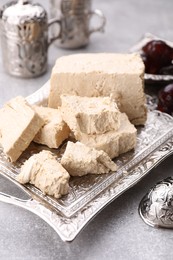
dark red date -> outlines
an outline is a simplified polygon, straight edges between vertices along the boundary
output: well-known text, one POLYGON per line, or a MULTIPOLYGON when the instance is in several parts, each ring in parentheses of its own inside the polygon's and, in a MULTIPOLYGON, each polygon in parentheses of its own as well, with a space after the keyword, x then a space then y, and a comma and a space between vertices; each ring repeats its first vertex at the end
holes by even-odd
POLYGON ((141 56, 144 62, 145 66, 145 72, 151 74, 161 74, 168 75, 173 74, 173 66, 172 62, 173 58, 173 48, 172 48, 165 43, 164 41, 158 40, 153 40, 149 42, 142 48, 142 51, 141 56))
POLYGON ((159 91, 158 96, 158 108, 157 106, 158 110, 159 110, 163 112, 167 113, 171 115, 173 115, 173 83, 171 84, 170 84, 165 87, 159 91))

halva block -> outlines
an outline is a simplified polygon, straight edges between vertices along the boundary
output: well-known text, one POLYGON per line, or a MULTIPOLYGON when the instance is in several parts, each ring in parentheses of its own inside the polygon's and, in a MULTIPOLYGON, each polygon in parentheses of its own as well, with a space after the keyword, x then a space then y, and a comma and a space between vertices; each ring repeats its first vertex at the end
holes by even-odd
POLYGON ((21 171, 17 178, 18 181, 23 184, 30 182, 32 184, 33 184, 38 188, 45 194, 47 194, 56 197, 54 198, 59 198, 63 195, 67 194, 69 189, 69 174, 57 160, 53 154, 49 151, 44 150, 39 153, 32 156, 26 161, 25 162, 21 168, 21 171))
POLYGON ((112 101, 110 97, 85 97, 75 96, 61 95, 61 110, 63 119, 74 133, 80 131, 87 134, 101 134, 111 130, 117 130, 120 125, 120 119, 119 121, 120 112, 115 102, 112 101))
POLYGON ((114 158, 118 156, 123 153, 127 152, 133 149, 136 145, 136 141, 137 131, 133 124, 130 123, 126 114, 125 113, 121 113, 120 118, 120 126, 118 130, 116 131, 110 131, 103 134, 88 135, 81 132, 77 132, 79 133, 75 136, 76 139, 87 146, 94 148, 98 150, 102 150, 108 154, 110 158, 114 158))
POLYGON ((61 105, 61 101, 60 97, 62 94, 71 95, 85 96, 89 97, 110 96, 116 101, 121 112, 125 112, 132 123, 136 125, 144 124, 147 117, 147 112, 144 91, 144 64, 139 54, 127 54, 105 53, 98 53, 94 54, 75 54, 62 57, 57 60, 52 72, 50 83, 50 92, 48 106, 55 108, 61 105))
POLYGON ((2 109, 0 109, 0 142, 4 152, 8 157, 11 162, 16 161, 22 153, 29 145, 39 130, 42 126, 44 122, 40 117, 34 110, 26 101, 23 97, 19 96, 6 103, 2 109))
POLYGON ((63 121, 60 110, 51 108, 38 106, 34 106, 35 111, 36 111, 43 120, 44 124, 34 138, 34 142, 46 145, 50 148, 58 148, 66 138, 68 138, 70 131, 70 130, 66 123, 63 121))
POLYGON ((69 141, 66 148, 61 160, 61 163, 65 169, 69 172, 70 175, 75 176, 82 176, 90 173, 95 174, 100 174, 109 173, 110 171, 114 171, 118 170, 116 165, 104 151, 99 151, 93 148, 88 147, 85 145, 79 142, 74 143, 69 141))

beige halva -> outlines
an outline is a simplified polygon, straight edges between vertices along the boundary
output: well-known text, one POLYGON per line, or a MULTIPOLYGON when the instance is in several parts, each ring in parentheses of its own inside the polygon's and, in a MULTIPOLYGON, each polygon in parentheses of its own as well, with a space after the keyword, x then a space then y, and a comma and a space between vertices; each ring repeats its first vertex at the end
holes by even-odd
POLYGON ((139 54, 126 54, 104 53, 98 53, 96 54, 76 54, 62 57, 57 60, 52 72, 51 79, 51 86, 49 98, 49 106, 55 108, 61 105, 61 101, 60 97, 62 94, 84 96, 90 97, 111 96, 116 102, 121 112, 125 112, 131 122, 135 125, 145 124, 147 114, 145 102, 145 97, 143 89, 144 81, 144 64, 139 54))
POLYGON ((70 135, 74 137, 74 142, 68 142, 60 163, 50 151, 43 151, 30 157, 23 165, 20 173, 17 178, 19 182, 24 183, 31 182, 44 193, 53 196, 57 198, 68 193, 69 183, 69 176, 81 176, 89 173, 98 174, 106 173, 117 170, 117 166, 111 159, 136 147, 136 137, 137 131, 133 124, 139 125, 145 123, 147 115, 143 85, 144 66, 140 57, 136 54, 79 54, 63 57, 58 59, 52 72, 51 81, 51 88, 49 98, 49 107, 30 106, 23 97, 17 97, 8 102, 0 111, 0 142, 5 153, 11 162, 16 161, 32 141, 46 145, 50 148, 58 148, 70 135), (13 131, 9 130, 9 124, 13 131))

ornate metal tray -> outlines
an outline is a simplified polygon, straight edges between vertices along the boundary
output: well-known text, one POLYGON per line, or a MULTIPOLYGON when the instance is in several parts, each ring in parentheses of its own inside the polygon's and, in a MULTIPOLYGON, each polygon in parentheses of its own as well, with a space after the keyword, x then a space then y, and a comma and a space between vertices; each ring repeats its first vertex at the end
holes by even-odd
MULTIPOLYGON (((152 40, 162 40, 168 44, 169 46, 173 47, 173 42, 162 39, 157 36, 154 35, 150 33, 145 33, 143 37, 130 49, 130 52, 140 52, 143 46, 147 43, 152 40)), ((159 75, 149 74, 145 73, 145 81, 148 83, 157 83, 168 82, 173 81, 173 75, 159 75)))
MULTIPOLYGON (((150 108, 152 105, 150 99, 150 103, 147 122, 145 127, 138 127, 137 145, 136 149, 121 156, 120 156, 115 160, 119 168, 117 172, 100 176, 90 175, 83 177, 79 177, 71 178, 70 185, 70 193, 58 200, 55 199, 49 196, 45 196, 40 190, 29 184, 25 185, 21 185, 15 180, 21 165, 31 154, 42 149, 46 149, 46 147, 32 144, 16 163, 14 164, 9 163, 1 149, 0 152, 0 173, 26 192, 30 199, 25 200, 8 195, 1 192, 0 195, 0 200, 5 202, 14 204, 22 207, 36 214, 52 226, 54 229, 64 241, 72 241, 87 223, 102 209, 109 203, 138 182, 154 167, 173 152, 173 117, 155 110, 151 112, 150 108)), ((27 98, 28 102, 35 104, 39 104, 46 105, 49 91, 49 81, 39 90, 27 98)), ((65 144, 58 150, 52 150, 60 159, 65 144)))

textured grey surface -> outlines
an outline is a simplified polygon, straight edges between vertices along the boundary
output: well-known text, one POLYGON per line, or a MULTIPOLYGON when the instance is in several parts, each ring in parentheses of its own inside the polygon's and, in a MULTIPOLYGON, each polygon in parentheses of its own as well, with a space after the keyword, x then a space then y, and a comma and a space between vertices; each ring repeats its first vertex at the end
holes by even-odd
MULTIPOLYGON (((158 167, 150 172, 143 180, 109 205, 86 227, 72 243, 68 243, 62 242, 54 230, 43 221, 31 213, 11 205, 0 203, 0 260, 27 259, 51 259, 69 259, 74 260, 83 259, 87 260, 96 259, 119 260, 130 259, 137 260, 149 259, 153 260, 157 259, 173 259, 172 243, 173 237, 173 231, 152 228, 143 223, 138 214, 138 205, 142 197, 155 182, 171 175, 173 168, 172 163, 173 157, 170 157, 158 167)), ((91 44, 86 48, 75 52, 125 52, 146 32, 150 32, 156 34, 169 40, 173 40, 173 29, 172 22, 173 0, 130 0, 94 0, 93 6, 102 9, 107 18, 106 32, 103 35, 98 33, 91 36, 91 44)), ((0 58, 0 106, 10 98, 20 94, 26 96, 39 88, 50 76, 51 69, 57 57, 73 52, 56 48, 52 46, 49 51, 49 71, 43 76, 33 80, 26 80, 14 78, 9 76, 4 72, 2 61, 0 58)), ((0 191, 4 191, 8 193, 15 192, 14 187, 9 185, 2 179, 0 179, 0 191)), ((45 0, 40 1, 48 10, 49 2, 45 0)), ((1 0, 1 5, 7 1, 1 0)))

